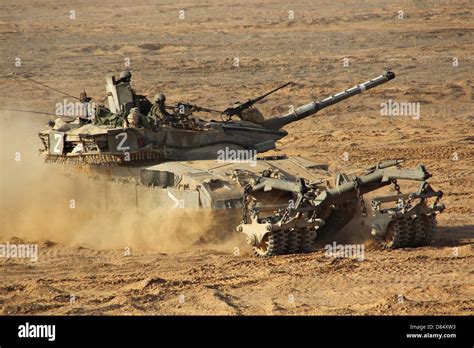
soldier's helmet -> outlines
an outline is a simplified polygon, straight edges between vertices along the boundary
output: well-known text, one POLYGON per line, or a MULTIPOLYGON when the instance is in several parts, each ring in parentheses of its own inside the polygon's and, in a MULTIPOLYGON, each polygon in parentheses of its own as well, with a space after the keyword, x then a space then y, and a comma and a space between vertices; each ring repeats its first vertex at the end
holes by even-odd
POLYGON ((129 114, 127 118, 129 125, 133 127, 137 127, 139 124, 139 120, 140 114, 138 110, 138 108, 131 108, 129 114))
POLYGON ((131 78, 132 75, 130 71, 126 70, 120 73, 120 80, 125 82, 129 82, 131 78))
POLYGON ((156 94, 154 97, 154 102, 157 103, 161 103, 166 101, 166 96, 163 94, 156 94))

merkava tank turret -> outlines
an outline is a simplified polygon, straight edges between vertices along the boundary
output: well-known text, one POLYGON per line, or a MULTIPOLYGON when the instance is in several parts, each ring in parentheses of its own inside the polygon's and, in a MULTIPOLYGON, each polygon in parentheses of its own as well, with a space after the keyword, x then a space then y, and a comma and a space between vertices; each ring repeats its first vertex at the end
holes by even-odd
POLYGON ((130 76, 117 79, 113 76, 107 76, 108 108, 100 104, 96 109, 96 114, 90 119, 79 118, 73 122, 64 122, 59 125, 54 125, 39 134, 44 146, 41 151, 47 162, 87 164, 124 164, 129 165, 146 161, 154 162, 192 160, 216 159, 221 149, 255 151, 259 154, 276 148, 276 142, 289 134, 281 127, 307 117, 327 107, 387 82, 395 77, 391 71, 383 75, 325 99, 299 107, 285 115, 273 117, 265 120, 254 106, 255 103, 289 84, 285 84, 266 94, 235 107, 228 108, 222 112, 223 121, 206 121, 190 117, 194 111, 217 111, 183 103, 176 105, 174 112, 174 122, 162 123, 147 127, 141 126, 136 127, 128 125, 127 116, 132 109, 137 109, 143 116, 148 113, 151 104, 145 97, 136 95, 130 85, 130 76), (238 120, 231 119, 235 115, 240 116, 238 120))
POLYGON ((392 248, 425 245, 430 242, 433 232, 436 214, 445 208, 439 201, 442 195, 441 191, 434 191, 426 180, 431 176, 423 166, 410 170, 398 168, 403 160, 384 161, 364 170, 358 176, 329 172, 328 166, 299 157, 274 156, 262 157, 256 156, 276 148, 276 142, 289 134, 282 127, 312 115, 325 108, 387 82, 395 77, 394 73, 387 72, 371 80, 324 99, 306 104, 286 114, 265 119, 255 107, 255 103, 286 85, 281 86, 267 94, 221 112, 222 120, 203 120, 193 117, 193 113, 199 111, 213 112, 217 111, 183 103, 174 106, 174 122, 152 122, 146 125, 131 126, 126 122, 133 109, 143 114, 147 113, 151 104, 145 97, 135 95, 127 79, 107 77, 109 109, 101 105, 93 120, 81 120, 53 125, 39 134, 45 147, 41 150, 47 162, 91 165, 98 170, 105 165, 114 165, 112 176, 132 185, 138 210, 144 210, 157 206, 171 209, 175 207, 219 211, 233 218, 233 226, 222 226, 222 230, 231 231, 238 223, 237 230, 243 233, 258 257, 311 251, 319 235, 332 236, 345 226, 360 209, 364 224, 371 226, 373 236, 386 248, 392 248), (392 183, 397 190, 397 195, 373 198, 369 213, 364 201, 364 195, 392 183), (413 180, 421 182, 418 191, 402 195, 397 180, 413 180), (231 119, 237 114, 238 120, 231 119))
POLYGON ((285 84, 264 95, 237 106, 228 108, 222 112, 185 103, 179 103, 171 108, 171 116, 167 121, 151 120, 145 125, 140 122, 136 125, 130 125, 129 116, 132 112, 138 112, 142 118, 147 116, 152 104, 146 97, 137 95, 130 85, 131 74, 122 73, 120 78, 107 75, 106 84, 108 107, 101 105, 94 107, 94 114, 87 117, 78 117, 74 122, 65 122, 59 119, 51 123, 49 128, 39 133, 44 146, 41 152, 45 157, 46 162, 73 164, 99 164, 103 165, 122 164, 129 166, 168 161, 213 159, 217 158, 219 150, 224 148, 230 150, 254 150, 261 153, 275 148, 275 142, 288 134, 288 133, 272 126, 266 126, 260 112, 254 107, 255 103, 289 84, 285 84), (194 119, 193 113, 202 111, 221 114, 222 121, 194 119), (232 116, 240 116, 238 121, 232 120, 232 116))

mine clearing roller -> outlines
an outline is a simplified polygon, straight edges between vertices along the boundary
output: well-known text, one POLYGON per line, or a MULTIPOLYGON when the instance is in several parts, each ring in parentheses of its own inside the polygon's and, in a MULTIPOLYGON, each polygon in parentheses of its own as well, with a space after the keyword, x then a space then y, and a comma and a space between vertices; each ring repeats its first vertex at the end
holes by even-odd
POLYGON ((441 191, 434 191, 428 183, 424 181, 420 184, 417 193, 401 194, 398 184, 395 181, 395 187, 398 191, 398 195, 387 196, 374 198, 371 202, 372 210, 372 215, 370 219, 372 229, 371 234, 378 240, 382 247, 390 249, 428 245, 432 240, 436 223, 436 213, 443 211, 446 207, 439 201, 443 195, 441 191), (395 207, 386 208, 382 209, 382 204, 391 203, 396 202, 395 207), (427 200, 434 197, 435 201, 430 205, 427 204, 427 200))
POLYGON ((248 242, 253 248, 256 256, 263 257, 285 254, 306 253, 314 250, 314 245, 321 235, 328 239, 355 217, 358 205, 362 217, 361 223, 372 228, 371 233, 382 247, 389 249, 427 245, 432 240, 437 214, 446 208, 440 201, 443 192, 433 190, 426 180, 431 176, 421 164, 415 169, 405 169, 398 167, 404 160, 392 160, 379 163, 365 170, 359 176, 339 173, 333 182, 327 179, 311 182, 302 178, 296 181, 291 181, 278 177, 278 173, 266 171, 257 179, 252 181, 245 187, 243 202, 243 218, 236 230, 245 234, 248 242), (371 211, 368 213, 363 195, 393 183, 397 195, 372 198, 371 211), (397 180, 420 181, 418 192, 402 194, 397 180))

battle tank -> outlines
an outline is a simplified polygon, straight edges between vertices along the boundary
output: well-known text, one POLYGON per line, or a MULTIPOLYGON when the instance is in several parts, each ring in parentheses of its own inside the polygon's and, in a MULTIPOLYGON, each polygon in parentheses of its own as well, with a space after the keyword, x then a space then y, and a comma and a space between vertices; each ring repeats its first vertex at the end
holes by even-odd
MULTIPOLYGON (((62 129, 50 128, 40 133, 44 146, 43 153, 47 162, 82 164, 90 164, 98 172, 106 165, 114 164, 112 178, 125 183, 123 190, 134 195, 138 210, 146 210, 152 207, 203 209, 222 212, 231 218, 233 227, 244 234, 257 255, 262 257, 311 251, 319 237, 332 236, 344 227, 360 210, 364 225, 371 226, 373 236, 385 248, 411 247, 428 244, 432 237, 436 215, 445 208, 439 201, 443 192, 433 190, 426 180, 431 176, 422 165, 415 170, 399 169, 402 160, 380 162, 357 175, 330 172, 327 165, 316 163, 304 158, 280 156, 255 157, 274 148, 277 141, 289 134, 281 127, 314 114, 320 110, 389 81, 396 76, 390 71, 371 80, 324 99, 306 104, 283 115, 264 119, 254 107, 254 103, 286 85, 280 87, 260 97, 224 111, 222 121, 208 121, 189 117, 193 111, 210 110, 186 104, 177 105, 186 112, 175 111, 180 121, 173 124, 162 124, 152 128, 128 126, 122 122, 133 107, 144 109, 147 103, 142 98, 140 102, 126 81, 118 81, 113 77, 107 77, 109 105, 116 105, 106 110, 119 122, 109 124, 70 122, 62 129), (393 183, 397 195, 372 198, 370 213, 366 207, 363 195, 393 183), (402 194, 397 180, 420 180, 419 190, 408 194, 402 194), (249 112, 258 117, 245 117, 249 112), (238 153, 253 155, 243 158, 238 153), (229 153, 237 154, 236 158, 230 158, 229 153), (233 115, 239 116, 239 120, 232 120, 233 115), (395 206, 385 206, 395 201, 395 206)), ((119 204, 119 199, 107 205, 119 204)), ((222 226, 223 230, 229 231, 229 226, 222 226)))

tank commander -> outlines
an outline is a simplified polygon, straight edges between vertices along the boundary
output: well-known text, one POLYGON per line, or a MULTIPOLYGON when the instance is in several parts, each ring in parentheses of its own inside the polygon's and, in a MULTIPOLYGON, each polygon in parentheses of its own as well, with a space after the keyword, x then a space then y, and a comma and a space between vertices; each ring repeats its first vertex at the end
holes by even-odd
POLYGON ((149 117, 154 120, 157 125, 160 124, 172 123, 177 122, 176 115, 169 113, 166 109, 166 96, 163 94, 158 94, 154 96, 153 102, 154 103, 149 112, 149 117))
POLYGON ((130 71, 129 70, 125 70, 120 72, 119 79, 117 82, 121 83, 122 82, 130 83, 132 75, 130 71))
POLYGON ((119 77, 115 83, 119 85, 124 85, 128 87, 132 93, 133 101, 133 106, 138 107, 141 112, 146 115, 149 111, 152 105, 152 103, 147 99, 145 95, 138 94, 135 89, 131 87, 131 82, 132 74, 129 70, 125 70, 120 73, 119 77))

